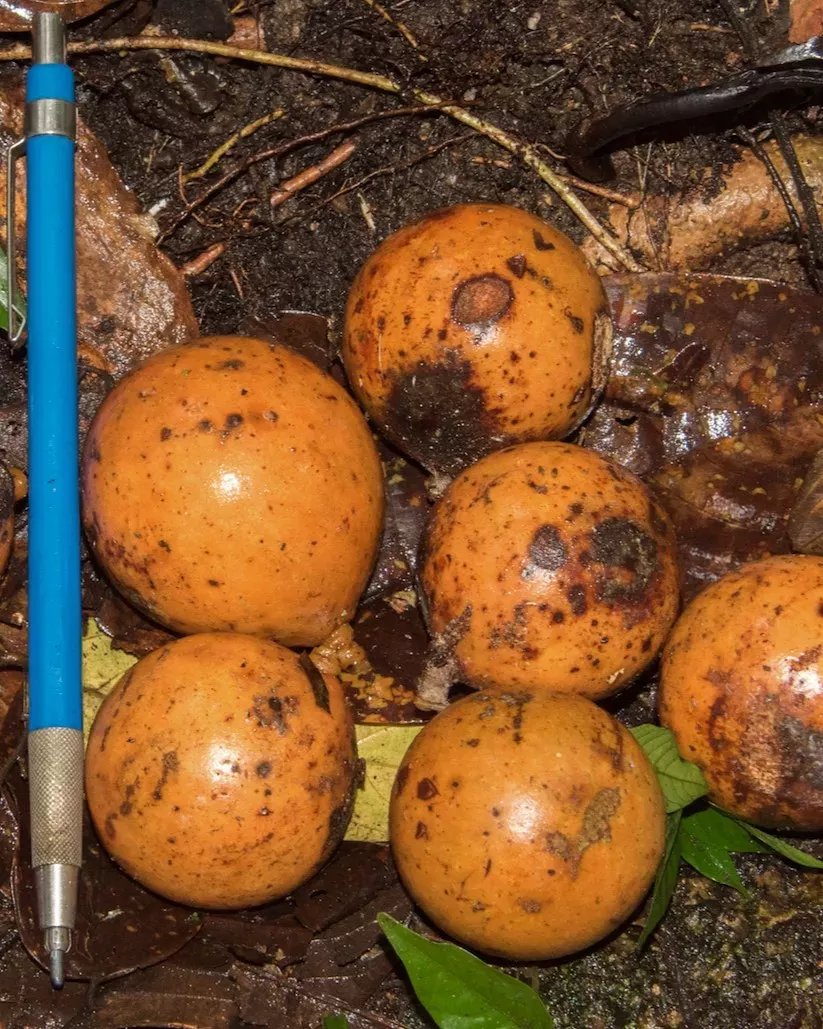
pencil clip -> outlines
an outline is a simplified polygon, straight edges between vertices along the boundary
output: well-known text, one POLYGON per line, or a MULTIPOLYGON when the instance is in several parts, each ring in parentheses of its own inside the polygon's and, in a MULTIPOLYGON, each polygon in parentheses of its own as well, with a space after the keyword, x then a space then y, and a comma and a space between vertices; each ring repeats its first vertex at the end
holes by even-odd
POLYGON ((15 305, 17 290, 16 244, 15 239, 16 213, 16 162, 25 154, 26 140, 24 136, 10 145, 6 152, 7 200, 7 291, 6 300, 8 316, 8 336, 13 349, 18 349, 26 323, 26 316, 15 305))

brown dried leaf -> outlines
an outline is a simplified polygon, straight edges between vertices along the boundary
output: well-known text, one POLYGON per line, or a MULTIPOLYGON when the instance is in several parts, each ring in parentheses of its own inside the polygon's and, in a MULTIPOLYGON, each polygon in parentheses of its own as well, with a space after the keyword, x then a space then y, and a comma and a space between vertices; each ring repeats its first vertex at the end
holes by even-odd
MULTIPOLYGON (((104 148, 81 120, 78 125, 76 172, 77 292, 78 298, 78 340, 102 357, 105 367, 117 378, 156 351, 198 335, 198 329, 184 279, 170 261, 153 245, 157 229, 153 219, 140 211, 135 197, 123 186, 104 148)), ((20 85, 7 84, 0 94, 0 143, 4 147, 21 133, 23 96, 20 85)), ((23 261, 25 213, 25 163, 18 171, 16 206, 16 236, 23 261)), ((5 168, 0 171, 0 219, 5 220, 5 168)))

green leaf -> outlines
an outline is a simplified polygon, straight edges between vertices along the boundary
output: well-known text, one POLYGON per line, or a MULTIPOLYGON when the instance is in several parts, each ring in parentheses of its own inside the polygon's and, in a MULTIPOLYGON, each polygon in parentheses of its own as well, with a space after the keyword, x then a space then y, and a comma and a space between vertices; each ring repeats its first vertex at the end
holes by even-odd
POLYGON ((708 787, 701 771, 697 766, 683 759, 678 752, 673 733, 669 729, 646 723, 630 730, 646 754, 655 769, 664 796, 667 813, 672 813, 687 806, 707 793, 708 787))
POLYGON ((694 815, 682 817, 679 833, 682 858, 699 872, 711 880, 737 889, 742 895, 747 896, 748 892, 743 884, 728 848, 719 834, 715 834, 712 830, 710 822, 701 821, 697 816, 706 812, 699 812, 694 815))
POLYGON ((405 967, 417 996, 440 1029, 554 1029, 551 1016, 536 992, 524 983, 486 964, 468 951, 449 943, 436 943, 425 939, 386 914, 378 914, 380 926, 405 967))
POLYGON ((753 836, 765 844, 772 850, 791 862, 800 866, 815 869, 823 869, 823 861, 775 836, 759 828, 738 819, 739 824, 743 827, 753 836))
POLYGON ((646 921, 636 946, 641 949, 663 917, 670 903, 676 884, 681 862, 681 845, 679 832, 682 816, 681 810, 677 810, 667 817, 666 843, 662 860, 657 873, 646 921))
MULTIPOLYGON (((7 302, 8 280, 8 263, 5 250, 0 246, 0 328, 4 330, 8 330, 8 311, 7 302)), ((25 315, 25 303, 22 295, 18 289, 16 293, 15 302, 15 310, 21 318, 25 315)))
POLYGON ((325 1017, 323 1023, 323 1029, 348 1029, 349 1025, 348 1019, 342 1015, 330 1015, 325 1017))
POLYGON ((715 806, 711 804, 684 815, 683 823, 692 833, 724 848, 731 853, 762 853, 770 849, 755 839, 750 832, 747 824, 738 820, 715 806))
POLYGON ((423 728, 419 725, 406 725, 371 724, 356 726, 358 755, 366 764, 363 788, 356 793, 353 815, 346 833, 345 839, 370 842, 386 842, 389 838, 388 825, 390 796, 398 768, 411 743, 423 728))

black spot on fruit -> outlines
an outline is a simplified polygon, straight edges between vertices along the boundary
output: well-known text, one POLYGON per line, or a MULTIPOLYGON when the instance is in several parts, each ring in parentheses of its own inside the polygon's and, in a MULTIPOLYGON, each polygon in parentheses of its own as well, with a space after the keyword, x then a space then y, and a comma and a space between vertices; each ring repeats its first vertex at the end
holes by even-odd
POLYGON ((508 281, 495 274, 487 274, 466 279, 456 287, 453 294, 451 316, 453 321, 467 328, 484 328, 497 322, 509 309, 513 300, 513 291, 508 281))
POLYGON ((523 578, 533 578, 536 569, 555 572, 564 566, 568 559, 568 551, 558 530, 554 526, 546 524, 541 526, 536 530, 528 548, 528 560, 521 574, 523 578))
POLYGON ((591 535, 592 544, 591 551, 593 561, 603 567, 595 572, 597 598, 607 603, 623 602, 634 603, 642 599, 657 571, 657 542, 636 524, 624 518, 610 518, 597 525, 591 535))
POLYGON ((580 317, 573 314, 569 308, 565 308, 564 314, 569 321, 572 327, 576 333, 581 334, 584 330, 584 320, 580 317))
POLYGON ((267 778, 271 772, 272 767, 269 761, 261 761, 256 768, 256 774, 261 778, 267 778))
POLYGON ((417 791, 418 798, 422 800, 429 800, 438 795, 439 791, 431 778, 424 778, 418 782, 417 791))
POLYGON ((410 772, 409 768, 407 765, 400 768, 397 773, 395 781, 395 790, 398 797, 402 792, 408 780, 410 772))
POLYGON ((533 232, 533 237, 535 248, 540 251, 548 251, 556 249, 554 244, 545 240, 539 230, 535 229, 533 232))
POLYGON ((208 419, 202 419, 198 424, 198 429, 202 432, 212 432, 214 427, 212 422, 208 419))
POLYGON ((245 361, 238 359, 230 359, 220 363, 217 367, 218 370, 241 370, 245 365, 245 361))
POLYGON ((160 437, 161 441, 166 441, 171 438, 172 434, 172 430, 167 427, 163 427, 160 433, 160 437))
POLYGON ((510 271, 519 279, 521 279, 525 273, 526 267, 526 259, 524 254, 520 254, 510 258, 505 262, 510 271))

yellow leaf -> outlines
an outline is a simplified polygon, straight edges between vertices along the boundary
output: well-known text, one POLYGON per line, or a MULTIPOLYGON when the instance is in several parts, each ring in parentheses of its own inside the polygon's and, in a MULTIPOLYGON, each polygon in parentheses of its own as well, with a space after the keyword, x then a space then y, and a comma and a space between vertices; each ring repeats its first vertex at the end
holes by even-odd
POLYGON ((365 761, 365 781, 362 789, 357 792, 352 820, 345 839, 372 842, 386 842, 388 838, 388 819, 390 795, 397 770, 409 746, 422 729, 421 725, 360 725, 356 727, 359 757, 365 761))
POLYGON ((125 652, 113 648, 111 639, 100 629, 95 620, 90 619, 87 623, 82 645, 83 702, 84 728, 86 743, 95 716, 104 699, 112 690, 122 675, 137 662, 137 658, 125 652))

